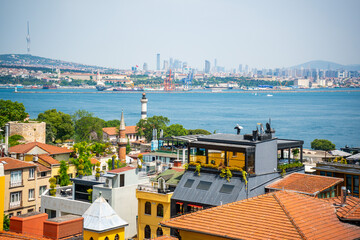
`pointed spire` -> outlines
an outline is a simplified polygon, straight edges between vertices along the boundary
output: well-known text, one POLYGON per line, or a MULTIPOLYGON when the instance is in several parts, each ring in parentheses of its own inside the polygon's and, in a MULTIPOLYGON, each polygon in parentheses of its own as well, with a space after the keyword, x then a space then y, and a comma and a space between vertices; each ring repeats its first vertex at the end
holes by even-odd
POLYGON ((124 115, 122 110, 121 118, 119 131, 120 130, 125 130, 126 129, 125 126, 124 115))

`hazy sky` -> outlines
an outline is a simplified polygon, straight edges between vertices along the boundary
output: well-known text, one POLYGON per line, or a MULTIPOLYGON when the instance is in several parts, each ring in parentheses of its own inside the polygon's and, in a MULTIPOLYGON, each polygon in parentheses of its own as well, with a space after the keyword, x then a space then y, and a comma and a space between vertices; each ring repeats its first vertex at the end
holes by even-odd
POLYGON ((176 58, 202 70, 206 59, 210 60, 212 65, 216 57, 219 65, 229 68, 236 67, 241 63, 260 68, 286 67, 312 60, 325 60, 345 64, 360 64, 360 0, 309 0, 305 1, 291 0, 274 1, 266 0, 100 0, 93 1, 87 0, 36 1, 0 0, 0 54, 11 53, 26 53, 26 21, 30 20, 31 54, 46 57, 87 64, 120 68, 127 68, 147 62, 152 70, 156 64, 156 53, 161 53, 161 62, 170 57, 176 58))

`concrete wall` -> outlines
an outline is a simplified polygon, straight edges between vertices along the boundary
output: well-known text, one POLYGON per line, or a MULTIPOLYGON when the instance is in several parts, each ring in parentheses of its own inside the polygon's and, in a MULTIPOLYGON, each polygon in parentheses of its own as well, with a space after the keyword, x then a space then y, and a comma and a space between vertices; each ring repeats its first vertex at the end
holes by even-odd
POLYGON ((23 136, 26 142, 32 142, 36 141, 38 142, 45 143, 46 139, 46 123, 44 122, 38 123, 40 122, 32 122, 30 121, 29 123, 15 122, 9 122, 10 132, 10 136, 15 135, 19 135, 23 136))
POLYGON ((68 198, 62 197, 53 197, 48 195, 48 189, 43 196, 42 194, 41 201, 41 212, 44 213, 46 209, 53 210, 57 211, 56 212, 56 217, 59 217, 63 215, 67 215, 69 213, 76 215, 82 216, 85 211, 89 208, 91 204, 90 203, 74 200, 68 198))
POLYGON ((272 141, 267 141, 256 144, 255 155, 255 173, 258 174, 270 173, 275 172, 273 171, 277 169, 277 140, 270 140, 272 141))

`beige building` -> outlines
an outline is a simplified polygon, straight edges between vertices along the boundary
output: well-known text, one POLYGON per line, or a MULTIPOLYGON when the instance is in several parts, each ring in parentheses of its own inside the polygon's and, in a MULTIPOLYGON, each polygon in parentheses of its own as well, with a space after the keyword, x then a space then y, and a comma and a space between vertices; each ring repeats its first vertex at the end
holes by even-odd
POLYGON ((5 196, 4 213, 12 216, 16 216, 30 212, 40 211, 41 199, 41 195, 45 190, 49 188, 49 180, 51 172, 51 169, 35 163, 22 161, 13 158, 5 157, 0 159, 3 164, 5 176, 5 196))
POLYGON ((298 79, 294 80, 294 85, 300 88, 309 88, 309 79, 298 79))
MULTIPOLYGON (((103 128, 103 141, 108 142, 116 143, 118 141, 119 135, 119 129, 116 127, 106 127, 108 128, 103 128)), ((136 130, 136 126, 126 126, 125 132, 126 138, 130 141, 128 142, 133 143, 139 141, 143 141, 146 139, 143 137, 136 136, 137 131, 136 130)))
POLYGON ((12 121, 14 122, 9 122, 9 130, 10 136, 15 135, 20 135, 24 137, 25 142, 36 142, 45 143, 46 139, 46 123, 44 122, 30 121, 26 123, 24 122, 12 121))

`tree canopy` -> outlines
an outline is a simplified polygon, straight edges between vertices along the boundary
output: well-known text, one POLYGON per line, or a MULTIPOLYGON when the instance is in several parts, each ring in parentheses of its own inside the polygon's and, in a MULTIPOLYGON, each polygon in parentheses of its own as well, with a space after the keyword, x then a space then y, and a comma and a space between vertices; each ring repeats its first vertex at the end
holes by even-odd
POLYGON ((188 130, 187 130, 180 124, 173 124, 165 128, 164 133, 164 137, 179 136, 187 135, 188 134, 188 130))
POLYGON ((188 135, 196 135, 198 134, 209 135, 212 134, 208 131, 203 129, 188 129, 188 135))
POLYGON ((39 114, 37 120, 45 122, 47 124, 46 131, 46 141, 49 143, 53 143, 59 140, 64 141, 73 137, 74 133, 74 125, 72 121, 71 116, 55 109, 51 109, 39 114))
POLYGON ((153 129, 157 129, 157 137, 159 138, 160 133, 160 129, 164 129, 163 130, 167 127, 166 126, 170 121, 167 117, 161 116, 154 116, 146 119, 140 119, 140 120, 136 125, 137 135, 140 136, 144 136, 148 142, 152 140, 152 133, 153 129))
POLYGON ((320 150, 327 151, 334 150, 335 148, 335 143, 334 145, 331 141, 324 139, 316 139, 311 142, 311 148, 315 150, 320 150))
POLYGON ((17 101, 13 102, 10 100, 6 100, 0 99, 0 127, 3 127, 7 122, 12 121, 22 121, 26 118, 28 114, 25 112, 25 108, 23 104, 24 103, 18 103, 17 101))
POLYGON ((69 167, 67 163, 63 160, 61 161, 60 161, 59 178, 59 182, 60 186, 66 186, 70 184, 70 178, 67 172, 69 167))
POLYGON ((86 141, 101 141, 102 139, 102 129, 105 121, 97 117, 83 117, 76 121, 75 126, 75 138, 77 142, 86 141))
POLYGON ((86 142, 81 142, 74 144, 74 149, 76 153, 79 156, 76 158, 72 158, 71 161, 75 166, 78 171, 79 176, 80 175, 90 175, 92 174, 92 170, 91 157, 92 159, 93 155, 91 152, 91 146, 86 142))

